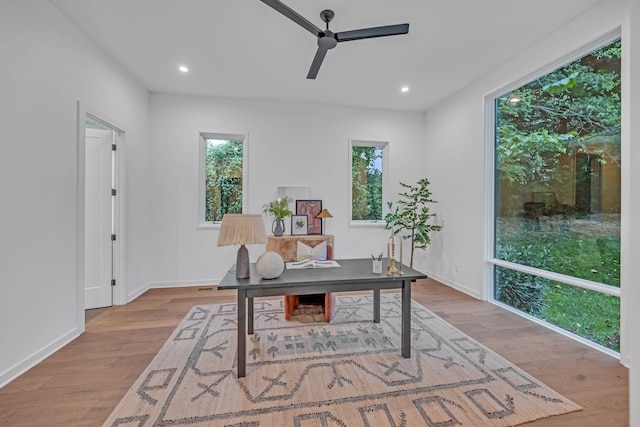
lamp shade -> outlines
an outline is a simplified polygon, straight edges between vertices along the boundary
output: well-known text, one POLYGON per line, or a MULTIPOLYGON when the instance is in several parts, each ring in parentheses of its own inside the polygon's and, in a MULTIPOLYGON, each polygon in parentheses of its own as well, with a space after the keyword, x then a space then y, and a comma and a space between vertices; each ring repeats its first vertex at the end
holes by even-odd
POLYGON ((333 217, 330 212, 326 209, 322 209, 316 216, 316 218, 331 218, 333 217))
POLYGON ((255 244, 266 243, 267 239, 263 219, 261 214, 225 214, 223 217, 217 243, 218 246, 223 246, 239 244, 255 244))
POLYGON ((239 244, 236 262, 236 279, 247 279, 250 275, 249 254, 245 244, 253 244, 266 243, 267 240, 262 215, 258 214, 225 214, 223 217, 217 243, 218 246, 223 246, 239 244))
POLYGON ((321 232, 322 234, 324 227, 324 222, 326 218, 331 218, 333 217, 330 212, 326 209, 322 209, 315 217, 321 219, 322 223, 321 232))

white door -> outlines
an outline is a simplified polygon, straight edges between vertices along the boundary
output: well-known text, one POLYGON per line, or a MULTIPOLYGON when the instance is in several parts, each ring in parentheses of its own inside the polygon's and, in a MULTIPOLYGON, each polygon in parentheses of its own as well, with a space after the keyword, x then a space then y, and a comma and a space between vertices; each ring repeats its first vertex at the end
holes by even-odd
POLYGON ((113 220, 113 198, 112 194, 113 182, 113 131, 87 128, 85 143, 85 278, 85 309, 112 306, 113 255, 112 248, 113 220))

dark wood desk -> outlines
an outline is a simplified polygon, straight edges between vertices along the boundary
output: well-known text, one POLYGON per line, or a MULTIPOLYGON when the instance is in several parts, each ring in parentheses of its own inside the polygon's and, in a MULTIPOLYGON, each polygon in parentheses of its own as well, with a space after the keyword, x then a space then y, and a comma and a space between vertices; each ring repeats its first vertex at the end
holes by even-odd
POLYGON ((428 277, 424 274, 403 265, 403 275, 388 276, 384 273, 380 274, 372 274, 372 259, 356 259, 336 260, 342 267, 336 268, 285 270, 279 278, 268 280, 262 279, 255 270, 255 264, 251 265, 250 277, 246 279, 236 279, 233 266, 219 284, 218 289, 237 289, 238 341, 237 377, 244 377, 246 373, 246 334, 253 334, 253 297, 292 295, 302 295, 332 292, 366 290, 373 290, 374 298, 374 322, 380 323, 380 289, 401 289, 402 300, 401 329, 401 354, 406 358, 411 357, 410 343, 411 337, 411 282, 428 277))

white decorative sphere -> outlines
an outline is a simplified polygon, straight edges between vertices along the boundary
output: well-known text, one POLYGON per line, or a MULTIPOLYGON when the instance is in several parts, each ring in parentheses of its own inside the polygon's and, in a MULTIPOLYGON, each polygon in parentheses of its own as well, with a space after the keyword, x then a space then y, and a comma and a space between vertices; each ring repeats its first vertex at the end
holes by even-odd
POLYGON ((276 252, 271 251, 267 251, 258 258, 256 264, 256 271, 262 278, 267 279, 273 279, 278 277, 284 270, 285 264, 281 255, 276 252))

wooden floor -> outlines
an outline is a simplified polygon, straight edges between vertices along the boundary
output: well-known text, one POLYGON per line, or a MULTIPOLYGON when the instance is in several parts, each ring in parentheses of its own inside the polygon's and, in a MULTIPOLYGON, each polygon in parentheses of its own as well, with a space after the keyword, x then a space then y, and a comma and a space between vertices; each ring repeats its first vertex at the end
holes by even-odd
POLYGON ((96 317, 108 310, 111 307, 103 307, 105 308, 86 309, 85 312, 85 323, 86 323, 92 320, 96 317))
MULTIPOLYGON (((0 390, 0 426, 14 427, 27 426, 100 426, 164 343, 179 322, 194 304, 235 302, 235 291, 219 291, 211 287, 150 290, 128 305, 113 307, 86 323, 86 333, 35 367, 0 390)), ((611 427, 628 425, 628 372, 617 360, 528 321, 491 304, 479 301, 431 280, 423 280, 413 285, 413 298, 458 328, 584 408, 577 412, 530 423, 526 426, 550 426, 611 427)))

